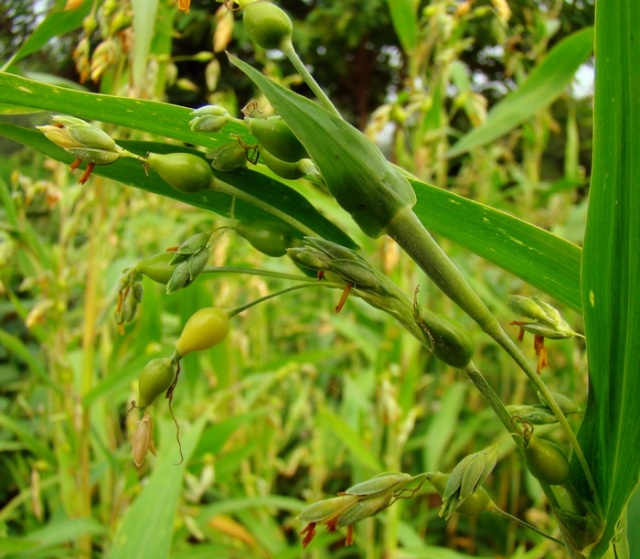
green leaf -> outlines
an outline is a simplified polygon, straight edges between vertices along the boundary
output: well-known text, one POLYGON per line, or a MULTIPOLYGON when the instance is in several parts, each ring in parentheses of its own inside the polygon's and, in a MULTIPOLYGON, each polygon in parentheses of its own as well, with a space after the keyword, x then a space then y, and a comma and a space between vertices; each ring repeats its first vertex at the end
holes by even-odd
POLYGON ((133 57, 132 72, 133 82, 136 88, 140 89, 146 73, 150 49, 154 34, 158 4, 158 0, 132 0, 133 16, 133 27, 135 35, 135 39, 133 47, 133 57))
MULTIPOLYGON (((545 231, 504 213, 415 180, 410 180, 418 198, 414 211, 427 228, 448 238, 508 270, 579 311, 581 307, 579 281, 580 248, 545 231)), ((345 137, 353 133, 353 128, 345 122, 334 119, 322 119, 328 113, 314 103, 273 83, 241 61, 232 57, 232 62, 244 70, 262 90, 292 129, 296 135, 304 133, 298 137, 309 151, 307 142, 322 138, 345 137), (297 110, 292 112, 297 119, 288 121, 290 114, 283 111, 290 105, 294 105, 297 110), (309 141, 310 128, 313 132, 309 141)))
POLYGON ((388 0, 390 14, 394 28, 405 52, 409 53, 416 48, 418 41, 418 32, 417 5, 415 0, 388 0))
POLYGON ((71 10, 64 10, 65 0, 59 0, 55 6, 27 40, 23 44, 16 54, 6 63, 0 71, 5 71, 10 65, 14 64, 28 55, 41 50, 52 38, 60 36, 70 32, 78 28, 82 25, 83 20, 90 12, 92 8, 92 2, 83 2, 78 8, 71 10))
MULTIPOLYGON (((217 178, 245 193, 256 200, 255 205, 236 200, 234 204, 232 196, 213 190, 194 193, 185 193, 173 189, 154 173, 145 174, 143 166, 139 162, 132 159, 122 159, 111 165, 95 167, 94 173, 157 194, 163 195, 200 208, 215 212, 229 218, 233 210, 234 217, 248 221, 257 220, 277 220, 278 218, 264 208, 268 206, 290 216, 318 235, 350 247, 357 246, 350 238, 323 216, 301 195, 291 188, 260 173, 246 169, 225 173, 213 170, 217 178)), ((37 150, 53 159, 70 164, 75 158, 45 138, 39 131, 6 124, 0 124, 0 134, 37 150)), ((200 152, 187 148, 151 142, 125 142, 120 145, 133 152, 142 155, 150 151, 155 153, 186 152, 202 156, 200 152)))
POLYGON ((448 157, 454 157, 472 149, 489 143, 504 135, 548 106, 563 93, 565 89, 571 82, 578 69, 590 55, 593 49, 593 28, 585 28, 564 39, 551 49, 546 57, 530 74, 520 88, 507 96, 493 107, 489 113, 485 122, 462 137, 448 152, 448 157))
POLYGON ((360 435, 347 423, 340 417, 326 408, 320 411, 319 418, 320 423, 328 432, 331 438, 335 439, 343 443, 353 456, 356 461, 373 472, 378 473, 383 470, 379 461, 374 455, 362 442, 360 435))
POLYGON ((427 229, 450 240, 508 271, 556 299, 581 312, 580 270, 581 250, 578 246, 537 227, 503 212, 436 187, 416 180, 410 180, 416 192, 418 200, 414 210, 427 229))
POLYGON ((207 419, 203 417, 187 428, 181 426, 181 437, 184 459, 181 464, 176 464, 176 445, 161 450, 155 469, 137 498, 128 509, 114 538, 113 546, 108 555, 109 559, 129 559, 135 557, 152 557, 156 559, 163 559, 169 557, 175 516, 182 488, 184 471, 192 453, 198 442, 207 419))
MULTIPOLYGON (((598 558, 608 551, 618 523, 640 479, 640 366, 640 322, 637 317, 640 306, 640 213, 640 134, 640 72, 637 64, 640 59, 640 3, 635 0, 600 0, 596 12, 596 51, 598 55, 595 87, 593 171, 582 267, 583 302, 590 376, 590 394, 585 416, 579 434, 579 439, 594 475, 604 514, 605 530, 602 539, 590 557, 598 558)), ((615 549, 615 556, 620 557, 621 548, 615 549)))

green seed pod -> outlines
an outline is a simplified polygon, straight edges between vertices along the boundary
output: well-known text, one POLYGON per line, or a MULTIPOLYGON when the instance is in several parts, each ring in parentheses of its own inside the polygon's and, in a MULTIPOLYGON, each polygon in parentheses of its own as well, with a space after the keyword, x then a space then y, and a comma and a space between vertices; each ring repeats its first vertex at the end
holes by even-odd
MULTIPOLYGON (((444 506, 444 504, 438 516, 443 516, 447 519, 455 512, 464 517, 474 517, 483 512, 488 512, 494 509, 495 505, 484 488, 480 487, 460 503, 455 511, 447 511, 444 506)), ((437 472, 435 473, 428 473, 426 476, 442 497, 451 474, 437 472)))
POLYGON ((336 497, 315 502, 303 509, 297 518, 303 522, 321 524, 337 517, 338 517, 348 509, 356 504, 359 500, 357 496, 349 495, 342 495, 336 497))
POLYGON ((377 276, 371 267, 360 263, 346 260, 332 260, 330 264, 330 270, 337 274, 342 279, 347 283, 352 285, 361 290, 378 292, 377 291, 381 284, 377 276))
POLYGON ((202 251, 205 251, 209 249, 209 241, 211 237, 211 232, 204 232, 202 233, 198 233, 193 235, 179 245, 175 252, 171 261, 172 265, 187 260, 194 255, 202 251))
POLYGON ((384 472, 366 481, 353 485, 343 492, 349 495, 355 495, 363 497, 370 497, 375 496, 381 493, 389 492, 393 493, 397 490, 402 488, 415 478, 408 474, 400 472, 384 472))
POLYGON ((312 237, 308 236, 304 238, 306 244, 324 253, 332 260, 344 260, 362 264, 368 266, 368 261, 355 251, 338 244, 322 238, 312 237))
POLYGON ((207 249, 198 252, 187 260, 187 264, 189 273, 189 283, 193 282, 200 274, 204 269, 209 259, 210 253, 211 252, 207 249))
POLYGON ((295 247, 287 249, 288 256, 297 264, 305 268, 316 271, 325 271, 329 269, 330 265, 330 258, 323 252, 311 247, 306 246, 304 247, 295 247))
POLYGON ((431 350, 434 356, 443 362, 455 368, 465 368, 471 360, 475 349, 474 342, 466 328, 456 321, 427 310, 421 310, 416 318, 418 324, 428 337, 431 343, 431 350))
POLYGON ((191 282, 189 270, 189 265, 188 261, 183 261, 177 264, 173 273, 166 285, 166 293, 171 294, 180 289, 188 286, 191 282))
POLYGON ((343 513, 337 520, 335 526, 338 528, 349 526, 359 521, 377 514, 389 506, 393 497, 393 491, 387 491, 365 499, 358 502, 343 513))
POLYGON ((174 256, 171 252, 163 252, 150 257, 143 259, 136 264, 135 269, 138 272, 146 276, 155 282, 166 285, 174 273, 176 266, 170 263, 174 256))
POLYGON ((523 450, 527 467, 531 474, 540 481, 549 485, 561 485, 568 479, 570 471, 570 465, 563 451, 554 443, 548 440, 539 438, 531 434, 528 438, 524 436, 524 448, 523 450))
POLYGON ((158 358, 152 360, 145 366, 139 378, 139 397, 137 403, 138 407, 145 408, 151 404, 160 394, 166 391, 173 382, 176 374, 176 364, 174 360, 170 358, 158 358))
POLYGON ((199 310, 190 317, 184 327, 180 336, 175 345, 176 351, 179 356, 183 357, 189 353, 208 349, 216 345, 227 337, 230 327, 230 321, 228 312, 218 308, 208 307, 199 310))
POLYGON ((246 166, 247 160, 245 148, 242 147, 238 141, 232 141, 223 144, 211 150, 207 153, 207 157, 212 160, 211 166, 218 171, 229 172, 246 166))
POLYGON ((192 120, 189 122, 191 130, 195 132, 218 132, 230 121, 230 115, 224 108, 214 105, 207 105, 191 112, 192 120))
POLYGON ((75 157, 84 161, 98 165, 107 165, 116 161, 120 157, 117 153, 100 149, 84 148, 68 148, 66 151, 75 157))
POLYGON ((243 10, 243 21, 247 32, 250 37, 256 44, 265 49, 280 49, 284 46, 283 43, 290 43, 292 34, 292 23, 289 17, 283 10, 267 1, 259 1, 245 6, 243 10))
MULTIPOLYGON (((551 394, 553 398, 563 413, 566 414, 581 413, 581 408, 574 400, 567 396, 556 392, 552 392, 551 394)), ((543 404, 548 405, 543 396, 538 392, 538 397, 543 404)))
POLYGON ((545 321, 547 320, 547 316, 543 308, 534 300, 532 298, 519 295, 510 295, 508 298, 508 305, 511 310, 517 314, 524 317, 537 320, 545 321))
POLYGON ((204 159, 194 154, 186 153, 159 154, 149 153, 148 160, 149 167, 157 172, 165 182, 178 191, 189 193, 194 193, 209 188, 213 181, 213 175, 210 167, 204 159))
POLYGON ((262 253, 272 257, 280 257, 286 254, 288 249, 292 243, 292 237, 291 230, 283 224, 275 222, 237 222, 234 227, 236 233, 249 242, 254 248, 262 253))
POLYGON ((249 128, 250 133, 257 138, 260 143, 261 147, 275 157, 283 161, 292 163, 309 157, 307 152, 304 147, 281 117, 276 116, 265 118, 245 118, 249 128))
POLYGON ((291 180, 295 180, 302 177, 306 174, 301 166, 297 162, 295 163, 287 162, 280 159, 271 154, 265 149, 260 149, 260 155, 265 165, 276 175, 285 179, 291 180))

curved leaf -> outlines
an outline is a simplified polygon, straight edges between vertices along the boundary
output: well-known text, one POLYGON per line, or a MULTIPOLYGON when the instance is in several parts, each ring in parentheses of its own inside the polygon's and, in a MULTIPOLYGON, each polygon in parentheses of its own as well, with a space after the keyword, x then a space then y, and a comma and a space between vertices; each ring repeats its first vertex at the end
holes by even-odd
POLYGON ((560 96, 572 80, 580 65, 584 63, 593 50, 593 28, 586 28, 573 34, 559 42, 548 54, 546 58, 532 71, 520 88, 507 96, 492 108, 485 122, 462 137, 448 152, 448 157, 454 157, 472 149, 489 143, 504 135, 549 105, 560 96))

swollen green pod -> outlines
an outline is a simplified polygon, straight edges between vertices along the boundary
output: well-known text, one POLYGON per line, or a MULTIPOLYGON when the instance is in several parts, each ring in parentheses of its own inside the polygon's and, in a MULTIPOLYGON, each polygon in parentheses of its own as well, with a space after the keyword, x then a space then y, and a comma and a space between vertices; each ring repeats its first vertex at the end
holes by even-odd
POLYGON ((416 320, 418 324, 428 337, 431 344, 430 349, 435 357, 445 363, 455 368, 464 368, 470 363, 475 349, 474 342, 466 328, 457 321, 427 310, 416 312, 416 320))
POLYGON ((286 254, 288 248, 291 247, 293 237, 290 228, 281 223, 260 221, 255 221, 251 222, 237 222, 234 227, 236 233, 249 242, 254 248, 262 253, 272 257, 280 257, 286 254))
POLYGON ((291 41, 292 31, 292 23, 289 17, 282 9, 267 1, 260 1, 246 5, 243 9, 243 20, 245 28, 252 40, 261 47, 265 49, 278 49, 282 48, 283 44, 291 41))
POLYGON ((222 309, 211 307, 207 307, 197 311, 189 318, 184 327, 180 336, 175 345, 177 354, 182 357, 189 353, 208 349, 216 345, 227 337, 230 327, 229 313, 222 309))
POLYGON ((305 158, 309 157, 307 151, 288 126, 280 116, 273 116, 266 118, 246 118, 250 133, 257 138, 260 143, 262 148, 277 158, 285 162, 293 163, 305 158))
POLYGON ((176 371, 176 365, 173 359, 169 358, 157 358, 148 362, 141 374, 139 380, 139 397, 137 403, 138 407, 144 408, 150 405, 158 396, 169 388, 175 379, 176 371))
POLYGON ((542 482, 551 485, 561 485, 565 483, 569 476, 570 470, 570 465, 564 453, 556 444, 551 441, 537 437, 532 434, 524 439, 524 446, 523 450, 526 464, 528 469, 533 476, 542 482))
POLYGON ((155 282, 166 285, 175 271, 176 265, 170 264, 175 254, 168 252, 164 252, 144 259, 138 262, 135 267, 136 271, 148 277, 155 282))
POLYGON ((157 172, 163 180, 175 189, 182 192, 193 193, 209 188, 213 180, 213 175, 207 162, 202 158, 194 154, 186 153, 180 153, 162 154, 150 153, 148 157, 148 162, 149 168, 157 172))
POLYGON ((265 165, 275 174, 280 177, 290 180, 294 180, 303 177, 305 174, 303 170, 297 162, 288 162, 276 157, 265 149, 260 149, 260 155, 265 165))

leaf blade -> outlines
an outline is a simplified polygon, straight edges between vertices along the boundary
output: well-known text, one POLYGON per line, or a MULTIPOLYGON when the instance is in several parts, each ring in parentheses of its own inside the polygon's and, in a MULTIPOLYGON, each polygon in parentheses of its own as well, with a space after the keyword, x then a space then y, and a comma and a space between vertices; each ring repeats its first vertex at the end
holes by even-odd
POLYGON ((636 210, 640 205, 640 139, 637 134, 640 123, 640 100, 637 95, 640 79, 637 64, 640 51, 636 30, 640 22, 640 5, 635 0, 603 1, 596 8, 596 43, 597 61, 606 71, 596 71, 594 110, 594 146, 593 169, 582 269, 584 313, 590 371, 590 395, 579 438, 592 469, 604 511, 604 534, 591 556, 597 558, 608 552, 610 543, 616 536, 617 525, 640 479, 640 446, 628 442, 640 440, 640 414, 637 403, 640 386, 638 359, 640 352, 640 323, 637 319, 640 297, 638 282, 640 275, 640 255, 637 248, 640 235, 640 218, 636 210))
POLYGON ((593 28, 587 28, 577 32, 562 40, 549 52, 547 56, 531 73, 519 89, 511 93, 492 108, 485 122, 465 135, 452 146, 447 154, 448 157, 454 157, 498 139, 551 104, 560 95, 571 81, 579 67, 588 57, 593 49, 593 28))

